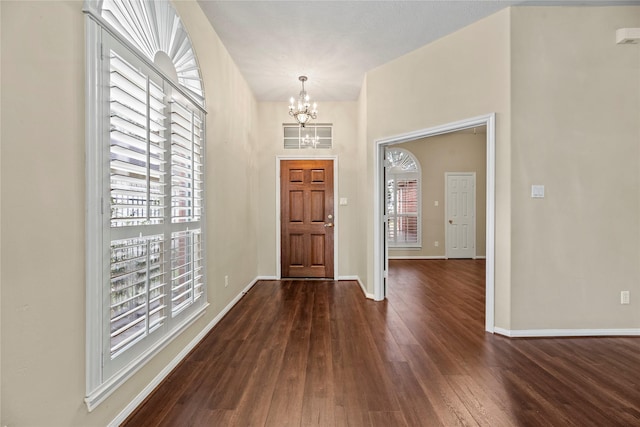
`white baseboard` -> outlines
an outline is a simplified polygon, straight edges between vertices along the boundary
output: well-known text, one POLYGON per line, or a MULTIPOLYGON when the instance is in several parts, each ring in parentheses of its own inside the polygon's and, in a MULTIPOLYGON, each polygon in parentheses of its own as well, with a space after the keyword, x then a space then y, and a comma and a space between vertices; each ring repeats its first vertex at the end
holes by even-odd
MULTIPOLYGON (((254 283, 261 280, 269 281, 276 280, 280 280, 278 277, 274 276, 257 276, 252 283, 254 283)), ((251 286, 253 286, 252 284, 251 286)))
POLYGON ((367 292, 365 287, 359 277, 360 276, 354 275, 356 276, 340 276, 339 275, 338 280, 348 280, 357 281, 364 295, 367 299, 375 299, 373 294, 371 294, 367 292))
POLYGON ((151 382, 107 425, 110 427, 118 427, 153 391, 208 333, 253 286, 260 280, 275 280, 277 279, 264 276, 259 276, 254 279, 196 336, 191 340, 151 382))
POLYGON ((538 337, 587 337, 610 336, 640 336, 640 329, 635 328, 625 329, 548 329, 526 330, 511 330, 495 327, 494 329, 494 333, 513 338, 538 337))
POLYGON ((414 256, 406 255, 408 256, 401 255, 397 255, 399 256, 388 256, 388 259, 398 259, 419 260, 441 260, 448 259, 444 256, 419 256, 421 255, 414 256))
MULTIPOLYGON (((418 260, 444 260, 449 259, 445 256, 420 256, 400 255, 398 256, 389 256, 388 259, 397 259, 418 260)), ((486 256, 475 256, 471 259, 486 259, 486 256)))

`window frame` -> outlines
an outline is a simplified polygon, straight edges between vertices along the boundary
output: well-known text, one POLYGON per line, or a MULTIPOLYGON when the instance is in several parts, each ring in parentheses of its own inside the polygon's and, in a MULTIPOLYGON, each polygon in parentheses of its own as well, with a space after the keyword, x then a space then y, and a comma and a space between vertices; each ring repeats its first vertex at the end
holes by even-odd
MULTIPOLYGON (((109 99, 109 66, 103 61, 110 47, 118 45, 117 49, 123 49, 129 58, 135 58, 136 65, 157 76, 172 91, 190 102, 193 108, 198 110, 202 121, 201 167, 202 171, 202 212, 196 228, 200 231, 201 249, 203 254, 206 246, 205 213, 204 207, 206 111, 203 105, 183 90, 129 43, 115 32, 95 11, 85 5, 86 19, 85 32, 86 70, 85 85, 86 107, 85 111, 86 189, 86 390, 85 404, 91 412, 116 389, 150 360, 184 330, 203 315, 209 304, 207 298, 205 255, 202 255, 203 292, 199 302, 192 307, 173 313, 171 301, 172 282, 170 269, 165 271, 166 316, 169 320, 165 324, 161 335, 156 336, 141 345, 134 344, 127 357, 118 356, 111 361, 111 355, 108 351, 110 316, 109 312, 110 292, 107 286, 110 275, 110 262, 106 248, 119 237, 108 237, 110 228, 109 169, 110 148, 109 99)), ((195 222, 172 224, 172 196, 169 190, 165 195, 165 223, 162 233, 171 235, 194 226, 195 222)), ((165 150, 169 164, 172 141, 169 128, 165 137, 165 150)), ((170 258, 172 238, 164 241, 164 252, 170 258)), ((165 105, 169 106, 172 96, 165 96, 165 105)), ((166 179, 171 180, 171 167, 166 171, 166 179)), ((166 117, 165 123, 171 122, 171 117, 166 117)), ((171 115, 171 110, 167 109, 167 116, 171 115)), ((164 265, 171 265, 170 259, 164 265)))
POLYGON ((389 181, 393 179, 394 203, 394 213, 389 213, 386 206, 388 202, 385 198, 385 210, 387 210, 387 222, 388 226, 386 239, 390 249, 422 249, 422 175, 421 166, 417 158, 408 150, 401 148, 394 147, 387 149, 387 158, 385 161, 386 168, 385 185, 387 196, 389 191, 389 181), (416 202, 417 212, 414 214, 398 214, 398 180, 411 181, 416 181, 416 202), (401 217, 416 217, 417 225, 417 238, 416 242, 398 242, 397 237, 398 235, 397 230, 398 218, 401 217), (390 153, 395 151, 410 159, 415 166, 415 170, 406 170, 400 165, 394 165, 388 158, 390 153), (392 240, 390 237, 391 231, 391 222, 395 228, 392 240))
POLYGON ((333 124, 329 123, 314 123, 308 124, 304 127, 296 123, 283 123, 283 148, 287 150, 292 149, 333 149, 333 124), (313 133, 313 138, 318 140, 317 145, 303 145, 302 142, 305 136, 310 133, 313 133), (287 130, 293 130, 297 130, 297 136, 293 137, 287 135, 287 130), (319 130, 322 132, 328 132, 329 136, 318 136, 319 130))

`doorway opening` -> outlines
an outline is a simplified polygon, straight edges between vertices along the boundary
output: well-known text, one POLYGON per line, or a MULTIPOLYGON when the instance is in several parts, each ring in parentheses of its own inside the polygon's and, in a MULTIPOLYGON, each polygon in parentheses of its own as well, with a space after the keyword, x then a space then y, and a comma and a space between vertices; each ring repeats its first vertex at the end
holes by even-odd
POLYGON ((387 291, 388 265, 387 226, 385 211, 386 180, 385 175, 385 149, 391 146, 433 136, 446 134, 482 126, 486 126, 486 197, 485 244, 486 262, 485 285, 485 330, 493 333, 494 329, 495 245, 495 113, 450 123, 376 141, 375 153, 374 186, 374 296, 376 300, 386 299, 387 291))

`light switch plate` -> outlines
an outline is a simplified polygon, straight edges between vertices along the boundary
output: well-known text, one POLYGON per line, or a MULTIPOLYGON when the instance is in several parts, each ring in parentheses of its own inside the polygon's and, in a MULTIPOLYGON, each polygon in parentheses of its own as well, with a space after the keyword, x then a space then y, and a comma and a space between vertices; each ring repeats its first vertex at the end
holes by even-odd
POLYGON ((544 198, 545 196, 545 190, 544 185, 532 185, 531 188, 531 197, 534 198, 544 198))
POLYGON ((339 200, 339 205, 344 206, 348 204, 348 201, 346 197, 341 197, 339 200))

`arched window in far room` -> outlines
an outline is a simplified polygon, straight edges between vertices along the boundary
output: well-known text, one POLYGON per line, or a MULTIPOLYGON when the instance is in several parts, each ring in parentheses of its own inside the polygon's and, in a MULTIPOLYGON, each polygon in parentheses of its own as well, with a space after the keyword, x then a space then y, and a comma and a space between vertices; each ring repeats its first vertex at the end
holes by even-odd
POLYGON ((388 220, 388 242, 390 247, 397 248, 415 248, 421 246, 421 172, 419 162, 411 152, 401 148, 389 148, 386 152, 386 208, 388 220))

